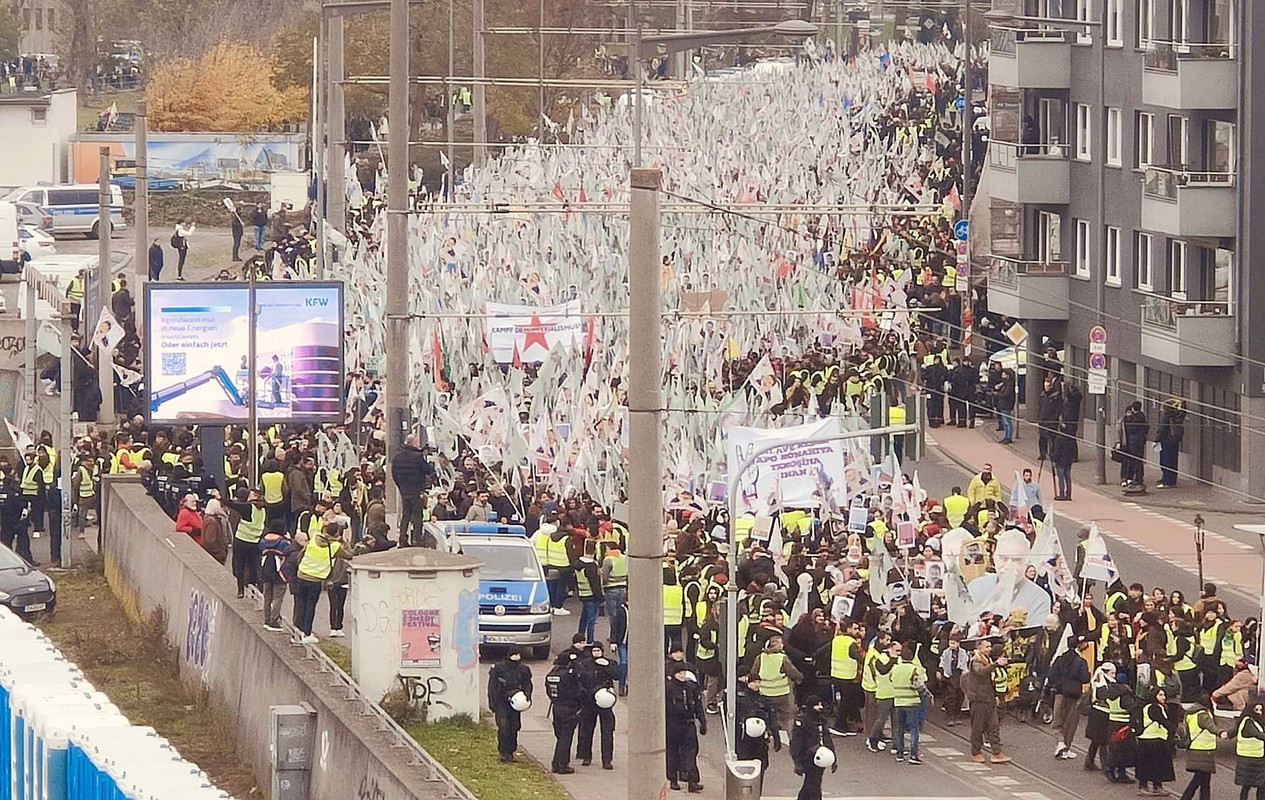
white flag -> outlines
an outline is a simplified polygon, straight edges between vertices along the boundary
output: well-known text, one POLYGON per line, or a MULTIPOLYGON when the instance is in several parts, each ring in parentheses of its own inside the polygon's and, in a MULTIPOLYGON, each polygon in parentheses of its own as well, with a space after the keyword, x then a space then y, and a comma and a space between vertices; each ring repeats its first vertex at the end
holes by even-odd
POLYGON ((1084 562, 1081 573, 1082 578, 1104 581, 1108 586, 1120 576, 1096 523, 1091 524, 1084 562))

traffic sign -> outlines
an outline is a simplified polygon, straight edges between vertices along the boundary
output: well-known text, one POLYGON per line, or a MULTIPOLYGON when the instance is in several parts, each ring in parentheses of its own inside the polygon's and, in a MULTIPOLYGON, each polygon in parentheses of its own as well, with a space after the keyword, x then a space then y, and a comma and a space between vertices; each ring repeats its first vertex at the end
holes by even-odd
POLYGON ((1089 357, 1088 365, 1090 370, 1100 370, 1105 372, 1107 369, 1107 358, 1104 354, 1096 353, 1092 353, 1089 357))
POLYGON ((1088 392, 1092 395, 1102 395, 1106 394, 1107 377, 1106 374, 1090 373, 1087 379, 1088 392))
POLYGON ((1004 334, 1011 343, 1017 347, 1023 343, 1028 338, 1028 332, 1020 323, 1016 322, 1004 331, 1004 334))
POLYGON ((959 241, 967 241, 969 234, 969 220, 965 219, 961 219, 955 224, 954 229, 955 238, 959 241))
POLYGON ((953 106, 959 111, 966 111, 966 95, 958 95, 957 99, 953 101, 953 106))
POLYGON ((1089 352, 1095 354, 1105 354, 1106 350, 1107 336, 1107 331, 1102 325, 1094 325, 1089 332, 1089 352))

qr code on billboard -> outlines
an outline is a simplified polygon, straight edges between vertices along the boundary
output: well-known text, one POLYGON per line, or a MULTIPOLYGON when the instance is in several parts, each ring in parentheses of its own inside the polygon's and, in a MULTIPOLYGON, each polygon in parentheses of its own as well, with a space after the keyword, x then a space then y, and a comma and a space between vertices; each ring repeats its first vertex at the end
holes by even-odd
POLYGON ((186 374, 187 369, 185 353, 162 353, 161 366, 162 375, 166 377, 175 376, 182 376, 186 374))

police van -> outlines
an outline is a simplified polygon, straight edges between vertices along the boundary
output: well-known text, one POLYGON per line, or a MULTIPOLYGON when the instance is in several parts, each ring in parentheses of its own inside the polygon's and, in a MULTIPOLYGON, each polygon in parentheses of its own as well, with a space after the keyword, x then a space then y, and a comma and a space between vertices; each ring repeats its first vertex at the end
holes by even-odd
POLYGON ((462 522, 429 523, 427 528, 435 536, 439 549, 472 556, 481 562, 479 588, 479 619, 478 626, 480 646, 517 645, 529 649, 533 659, 549 658, 553 615, 542 566, 523 526, 492 523, 462 522))

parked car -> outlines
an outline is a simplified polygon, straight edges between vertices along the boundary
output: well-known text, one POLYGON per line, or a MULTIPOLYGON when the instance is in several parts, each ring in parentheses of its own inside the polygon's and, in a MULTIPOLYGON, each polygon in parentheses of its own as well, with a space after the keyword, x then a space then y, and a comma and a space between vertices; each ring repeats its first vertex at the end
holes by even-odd
MULTIPOLYGON (((71 233, 82 233, 93 239, 97 238, 99 229, 98 184, 76 184, 69 185, 20 187, 14 190, 4 199, 14 202, 34 203, 47 210, 52 217, 52 226, 45 229, 59 237, 71 233)), ((127 227, 123 217, 124 202, 121 188, 115 186, 110 187, 109 214, 112 227, 112 233, 116 234, 127 227)))
POLYGON ((56 604, 56 587, 51 579, 8 547, 0 544, 0 602, 21 616, 27 617, 40 612, 53 612, 56 604))
POLYGON ((19 226, 19 236, 20 246, 28 261, 35 260, 56 254, 55 238, 42 228, 33 225, 23 224, 19 226))
POLYGON ((50 229, 53 223, 53 218, 47 210, 35 203, 22 201, 15 203, 17 209, 18 221, 20 225, 31 225, 41 228, 46 231, 50 229))

